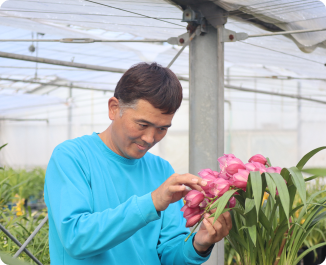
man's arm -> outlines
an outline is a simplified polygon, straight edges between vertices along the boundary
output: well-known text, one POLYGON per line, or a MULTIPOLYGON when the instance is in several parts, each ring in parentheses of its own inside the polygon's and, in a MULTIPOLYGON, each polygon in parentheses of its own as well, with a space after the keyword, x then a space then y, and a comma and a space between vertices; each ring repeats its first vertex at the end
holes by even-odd
MULTIPOLYGON (((104 252, 114 247, 124 241, 150 222, 161 218, 154 207, 150 193, 140 197, 132 196, 125 202, 113 209, 109 208, 101 212, 93 212, 93 206, 92 191, 85 170, 87 162, 78 156, 78 159, 70 155, 75 146, 69 145, 55 150, 52 156, 47 169, 45 186, 47 195, 49 212, 54 221, 57 232, 63 246, 69 255, 77 259, 84 259, 104 252)), ((76 153, 82 153, 82 151, 77 149, 76 153)), ((96 196, 101 196, 101 194, 96 194, 96 196)))

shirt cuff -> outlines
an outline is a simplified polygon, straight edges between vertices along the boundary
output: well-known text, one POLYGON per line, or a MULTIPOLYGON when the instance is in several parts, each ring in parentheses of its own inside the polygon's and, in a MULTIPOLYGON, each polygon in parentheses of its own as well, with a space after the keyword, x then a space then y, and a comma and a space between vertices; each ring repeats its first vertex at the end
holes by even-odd
POLYGON ((193 233, 185 243, 184 246, 184 254, 186 261, 190 264, 201 264, 205 262, 209 259, 211 252, 209 252, 207 256, 203 256, 199 254, 196 250, 193 245, 193 239, 196 233, 193 233))
POLYGON ((152 197, 151 196, 151 192, 147 194, 140 197, 135 197, 137 198, 136 200, 139 211, 145 222, 147 224, 153 221, 160 219, 161 215, 161 212, 156 211, 156 209, 153 203, 152 197))
MULTIPOLYGON (((212 251, 213 247, 214 249, 215 244, 212 244, 205 252, 201 252, 197 251, 195 247, 194 248, 197 254, 201 256, 202 257, 206 257, 210 255, 212 251)), ((194 236, 192 239, 192 244, 194 244, 194 236)))

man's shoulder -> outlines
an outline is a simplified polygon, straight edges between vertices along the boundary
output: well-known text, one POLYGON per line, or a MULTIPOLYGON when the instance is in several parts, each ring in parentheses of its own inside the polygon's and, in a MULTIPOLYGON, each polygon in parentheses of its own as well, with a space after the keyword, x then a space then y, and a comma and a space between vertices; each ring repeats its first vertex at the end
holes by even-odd
POLYGON ((161 157, 148 152, 147 152, 144 157, 145 161, 150 165, 158 168, 170 171, 173 171, 173 169, 169 162, 161 157))
POLYGON ((60 153, 62 152, 67 153, 71 153, 75 154, 80 153, 83 149, 83 147, 89 145, 89 144, 91 140, 91 135, 85 135, 83 136, 68 140, 65 141, 56 146, 53 152, 54 153, 60 153))

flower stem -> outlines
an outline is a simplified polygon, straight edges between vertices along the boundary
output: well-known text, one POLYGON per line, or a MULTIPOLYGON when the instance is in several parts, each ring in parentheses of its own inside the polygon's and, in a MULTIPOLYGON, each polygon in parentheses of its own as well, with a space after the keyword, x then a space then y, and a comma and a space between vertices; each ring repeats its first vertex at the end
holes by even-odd
POLYGON ((189 235, 187 237, 185 240, 186 243, 189 238, 193 233, 198 226, 202 221, 204 218, 201 218, 200 220, 196 225, 189 235))
MULTIPOLYGON (((206 213, 210 212, 209 211, 209 209, 212 203, 216 200, 218 196, 217 196, 213 198, 210 203, 206 206, 205 211, 200 215, 202 216, 206 213)), ((196 225, 189 235, 187 237, 185 240, 186 243, 189 238, 193 233, 200 223, 203 221, 204 217, 203 217, 199 220, 201 221, 198 221, 196 225)))

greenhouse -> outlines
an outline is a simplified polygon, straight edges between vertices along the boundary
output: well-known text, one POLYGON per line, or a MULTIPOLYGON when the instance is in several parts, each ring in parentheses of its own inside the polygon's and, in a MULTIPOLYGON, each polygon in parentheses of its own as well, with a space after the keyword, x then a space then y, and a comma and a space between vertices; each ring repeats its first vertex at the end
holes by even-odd
MULTIPOLYGON (((28 264, 58 264, 171 264, 243 265, 256 264, 268 265, 322 264, 326 257, 326 180, 326 58, 326 3, 321 0, 122 0, 8 0, 0 2, 0 196, 1 209, 0 256, 6 265, 21 262, 28 264), (199 176, 207 182, 207 188, 202 187, 197 195, 199 205, 192 206, 196 196, 186 195, 183 199, 186 209, 184 213, 163 211, 158 220, 150 220, 149 225, 176 216, 181 217, 184 226, 196 215, 199 219, 188 227, 197 228, 188 234, 194 242, 178 240, 174 230, 169 231, 167 244, 160 236, 158 246, 144 250, 145 238, 139 244, 140 253, 133 249, 123 258, 116 254, 138 235, 138 230, 118 233, 114 240, 94 240, 105 231, 101 223, 85 223, 84 230, 93 231, 93 239, 77 236, 83 221, 76 221, 73 229, 65 229, 56 223, 55 213, 66 214, 64 208, 49 210, 51 199, 70 198, 71 208, 78 199, 69 193, 69 186, 60 187, 60 178, 50 181, 49 162, 57 146, 65 141, 104 132, 114 123, 108 108, 118 83, 129 69, 141 62, 151 65, 154 61, 167 71, 172 70, 182 87, 182 101, 173 118, 167 134, 148 152, 167 161, 175 173, 199 176), (228 211, 232 219, 232 228, 227 236, 210 243, 209 254, 202 254, 196 246, 196 237, 206 226, 205 222, 197 227, 209 212, 213 227, 228 211), (194 260, 183 260, 171 254, 172 248, 186 250, 190 243, 194 260), (54 253, 59 241, 63 252, 61 263, 54 253), (147 253, 157 252, 155 263, 147 253), (226 211, 225 207, 230 208, 234 199, 234 210, 226 211), (238 176, 246 179, 244 187, 238 176), (45 186, 58 190, 44 190, 45 186), (63 190, 70 195, 62 195, 63 190)), ((106 211, 102 208, 93 207, 89 217, 106 211)), ((55 163, 64 165, 66 161, 62 154, 55 163)), ((141 188, 130 195, 145 196, 141 188)), ((129 198, 118 195, 121 204, 129 198)), ((156 214, 160 213, 153 199, 156 214)), ((107 228, 108 234, 117 234, 107 228)), ((99 195, 104 204, 107 199, 99 195)))

